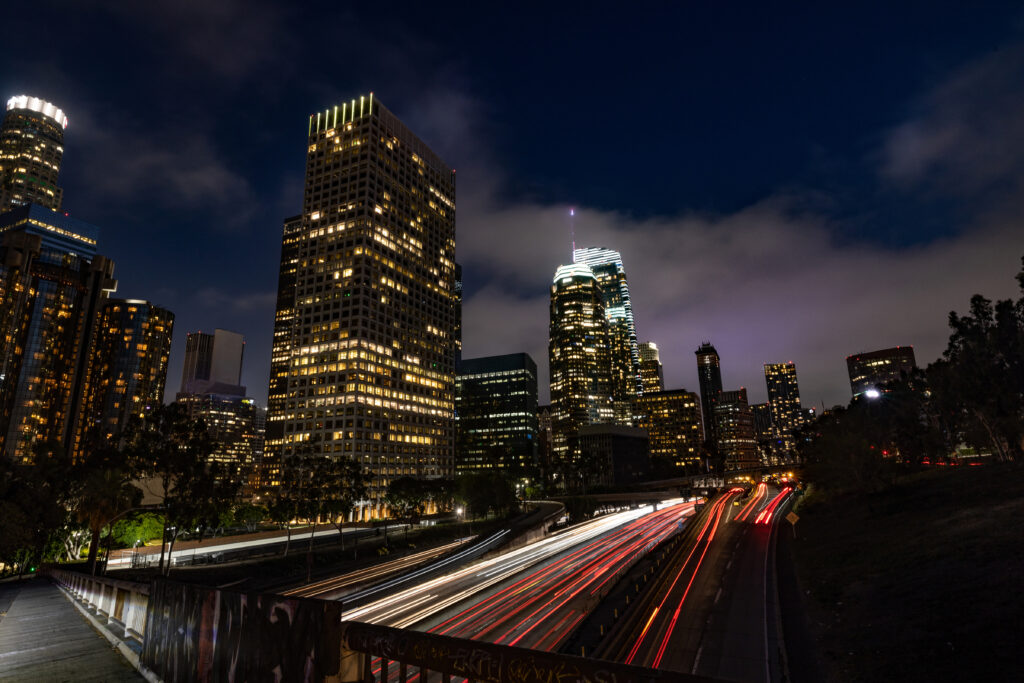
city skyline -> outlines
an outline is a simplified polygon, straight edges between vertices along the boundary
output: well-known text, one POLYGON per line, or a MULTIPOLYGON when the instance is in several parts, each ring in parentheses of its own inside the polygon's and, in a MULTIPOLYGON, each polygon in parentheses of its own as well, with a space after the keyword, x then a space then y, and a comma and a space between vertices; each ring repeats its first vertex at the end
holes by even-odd
MULTIPOLYGON (((576 206, 576 242, 620 251, 628 273, 638 336, 659 344, 667 389, 698 389, 690 353, 702 339, 712 338, 722 357, 725 387, 747 386, 752 403, 765 399, 761 365, 782 358, 801 367, 801 398, 808 407, 848 402, 845 356, 872 349, 913 344, 923 366, 942 352, 948 332, 942 321, 950 308, 963 309, 976 290, 998 298, 1011 294, 1002 273, 1013 270, 1020 243, 1012 220, 1021 198, 1000 189, 1021 175, 1015 130, 1021 103, 1010 87, 1024 62, 1015 11, 935 13, 927 18, 896 11, 892 29, 922 21, 929 36, 956 35, 958 40, 939 49, 879 36, 878 59, 859 64, 854 44, 838 38, 830 65, 806 66, 810 88, 785 93, 773 110, 748 115, 728 93, 695 77, 684 94, 658 97, 647 107, 662 127, 681 111, 691 112, 662 144, 629 130, 621 142, 621 159, 635 159, 636 179, 618 178, 585 141, 629 110, 628 93, 653 92, 655 47, 611 72, 607 87, 594 87, 594 68, 577 61, 579 97, 558 94, 565 75, 526 70, 544 106, 539 113, 508 105, 522 101, 528 85, 505 64, 494 74, 510 91, 502 96, 481 75, 498 57, 470 66, 456 57, 459 48, 480 48, 477 37, 449 47, 441 34, 406 47, 393 37, 385 43, 394 56, 385 69, 356 56, 358 78, 339 78, 329 63, 297 79, 290 62, 314 63, 315 48, 298 45, 295 15, 257 3, 221 46, 200 44, 224 19, 196 8, 174 19, 197 30, 158 49, 135 37, 129 40, 139 68, 164 73, 181 64, 183 73, 158 87, 136 77, 130 90, 106 77, 107 47, 82 60, 71 26, 54 15, 55 54, 42 62, 15 37, 1 82, 8 96, 27 94, 53 103, 67 115, 60 185, 75 199, 65 204, 72 214, 104 227, 99 251, 117 262, 121 293, 144 296, 178 315, 169 375, 180 375, 185 331, 222 327, 241 331, 250 341, 243 384, 265 404, 282 218, 294 214, 300 202, 302 159, 294 150, 295 122, 352 94, 373 90, 460 174, 459 260, 465 267, 464 356, 522 352, 546 359, 546 280, 571 249, 568 207, 576 206), (270 58, 244 46, 265 34, 283 56, 270 58), (768 170, 780 144, 794 151, 781 170, 768 170), (981 159, 942 159, 969 145, 981 159), (640 69, 636 89, 626 89, 623 73, 640 69), (263 83, 264 89, 219 88, 227 83, 263 83), (497 250, 495 239, 505 233, 521 237, 497 250), (684 152, 670 164, 656 160, 667 150, 684 152), (422 57, 422 64, 400 73, 410 55, 422 57), (984 116, 965 103, 985 97, 984 116), (802 114, 791 127, 783 121, 794 110, 802 114), (980 129, 1001 132, 972 142, 980 129), (966 183, 956 165, 975 172, 966 183), (998 150, 983 140, 1002 139, 998 150), (134 153, 112 157, 111 148, 134 153), (836 107, 856 110, 836 117, 836 107)), ((578 17, 577 31, 554 40, 545 29, 530 33, 558 56, 577 48, 584 57, 596 51, 593 20, 578 17)), ((159 14, 130 12, 114 17, 100 10, 80 21, 101 44, 105 31, 159 24, 159 14)), ((685 57, 711 63, 717 55, 709 40, 698 41, 660 69, 693 77, 685 57)), ((733 59, 707 73, 757 80, 759 70, 733 59)), ((732 27, 757 46, 767 39, 749 32, 756 11, 732 27)), ((791 65, 791 58, 772 52, 764 68, 791 65)), ((835 10, 822 25, 835 38, 841 18, 835 10)), ((636 19, 631 27, 663 35, 650 21, 636 19)), ((538 378, 545 403, 548 372, 542 360, 538 378)), ((823 18, 809 14, 784 17, 797 25, 823 18)), ((424 17, 413 13, 398 32, 404 35, 424 17)), ((571 21, 558 11, 550 19, 552 31, 571 21)), ((355 14, 353 26, 373 26, 374 16, 355 14)), ((693 27, 718 25, 714 16, 698 15, 693 27)), ((870 24, 871 11, 851 19, 870 24)))

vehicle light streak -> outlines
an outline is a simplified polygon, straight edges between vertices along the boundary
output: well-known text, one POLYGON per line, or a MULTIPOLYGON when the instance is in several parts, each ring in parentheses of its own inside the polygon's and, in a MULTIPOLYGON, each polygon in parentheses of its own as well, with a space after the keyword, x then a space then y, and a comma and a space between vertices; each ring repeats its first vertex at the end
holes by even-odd
POLYGON ((723 509, 737 491, 732 490, 713 504, 692 548, 665 593, 660 603, 656 606, 643 630, 631 649, 624 663, 632 664, 644 642, 655 617, 664 607, 675 586, 679 581, 690 561, 708 530, 713 523, 717 524, 717 520, 721 517, 723 509))
POLYGON ((303 597, 311 597, 372 581, 377 578, 401 571, 408 567, 412 567, 434 558, 439 557, 470 541, 475 537, 471 536, 463 538, 451 543, 407 556, 335 577, 308 584, 282 593, 284 595, 293 595, 303 597))
POLYGON ((767 492, 767 486, 764 482, 760 482, 757 486, 754 496, 742 509, 739 515, 736 516, 735 521, 745 521, 750 514, 765 497, 767 492))
POLYGON ((788 496, 792 490, 790 487, 786 487, 780 492, 758 516, 754 524, 761 524, 765 525, 769 524, 776 509, 788 496))

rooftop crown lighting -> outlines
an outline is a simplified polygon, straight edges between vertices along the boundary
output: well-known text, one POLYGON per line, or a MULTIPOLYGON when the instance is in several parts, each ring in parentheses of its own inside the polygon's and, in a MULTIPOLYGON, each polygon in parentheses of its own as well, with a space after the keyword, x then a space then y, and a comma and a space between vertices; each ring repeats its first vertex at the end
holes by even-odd
POLYGON ((15 109, 26 109, 44 114, 54 120, 64 128, 67 128, 68 120, 63 111, 54 105, 39 98, 23 95, 11 97, 8 101, 7 106, 8 111, 15 109))

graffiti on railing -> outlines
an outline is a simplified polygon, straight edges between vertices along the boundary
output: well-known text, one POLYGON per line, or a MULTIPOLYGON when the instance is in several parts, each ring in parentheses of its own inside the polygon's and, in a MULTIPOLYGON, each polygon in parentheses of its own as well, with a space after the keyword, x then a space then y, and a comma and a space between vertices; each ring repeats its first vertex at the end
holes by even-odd
POLYGON ((340 603, 272 595, 239 593, 157 580, 150 593, 147 636, 141 657, 143 663, 165 681, 248 680, 259 678, 269 672, 279 672, 279 681, 319 681, 338 672, 340 656, 337 644, 341 610, 340 603))

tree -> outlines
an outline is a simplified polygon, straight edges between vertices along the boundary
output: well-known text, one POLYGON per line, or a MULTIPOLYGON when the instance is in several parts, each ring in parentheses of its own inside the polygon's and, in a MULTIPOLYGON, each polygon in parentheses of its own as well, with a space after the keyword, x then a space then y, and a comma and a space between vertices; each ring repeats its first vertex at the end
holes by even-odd
POLYGON ((368 492, 369 476, 358 462, 348 457, 327 458, 317 474, 323 490, 321 513, 326 515, 338 531, 342 550, 344 550, 343 526, 357 503, 366 498, 368 492))
POLYGON ((247 531, 251 533, 255 531, 258 526, 263 520, 268 518, 269 514, 267 507, 246 502, 239 505, 233 510, 233 518, 235 522, 244 525, 247 531))
POLYGON ((149 410, 145 415, 130 422, 125 435, 126 454, 138 471, 152 478, 156 487, 155 495, 161 498, 165 518, 159 569, 164 572, 165 549, 170 534, 171 550, 179 534, 186 528, 190 528, 198 511, 192 495, 201 495, 208 503, 211 497, 222 498, 229 491, 217 486, 218 481, 202 481, 218 476, 229 476, 219 465, 207 464, 216 445, 202 421, 190 419, 184 408, 176 403, 149 410))
POLYGON ((428 496, 427 488, 424 480, 406 476, 390 481, 385 496, 385 500, 392 515, 408 524, 412 523, 424 512, 428 496))
POLYGON ((118 515, 138 505, 142 497, 142 491, 132 484, 134 476, 130 468, 121 466, 121 453, 112 447, 95 451, 76 467, 80 483, 75 504, 77 519, 88 527, 91 535, 88 559, 89 572, 94 575, 101 531, 118 515))
POLYGON ((122 546, 130 547, 139 542, 143 544, 161 537, 163 533, 163 516, 153 512, 139 512, 128 517, 117 521, 113 524, 111 532, 115 541, 122 546))
POLYGON ((980 449, 990 448, 999 460, 1019 460, 1024 453, 1021 446, 1024 435, 1024 257, 1022 269, 1016 276, 1022 295, 1017 301, 1004 300, 994 303, 979 294, 972 297, 969 314, 962 316, 953 311, 949 316, 949 324, 953 331, 943 356, 944 362, 930 373, 940 391, 939 401, 947 418, 954 419, 961 434, 980 449))

